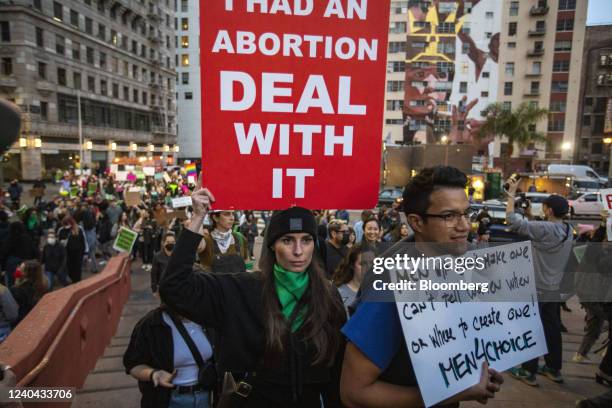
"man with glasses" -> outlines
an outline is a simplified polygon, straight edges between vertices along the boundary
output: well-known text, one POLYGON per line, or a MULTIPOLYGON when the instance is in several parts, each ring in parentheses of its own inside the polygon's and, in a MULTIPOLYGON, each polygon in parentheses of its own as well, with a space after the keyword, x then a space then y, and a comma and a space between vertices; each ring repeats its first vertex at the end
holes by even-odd
MULTIPOLYGON (((343 403, 348 406, 386 407, 390 406, 415 407, 424 405, 406 344, 394 299, 380 302, 362 302, 342 330, 348 341, 344 360, 340 387, 343 403)), ((397 245, 406 245, 412 242, 415 250, 428 256, 444 255, 441 251, 450 250, 450 253, 463 253, 467 248, 467 240, 471 225, 470 218, 472 214, 465 191, 467 176, 455 167, 437 166, 424 169, 409 182, 403 192, 403 209, 414 234, 387 251, 383 256, 398 252, 397 245)), ((474 400, 484 403, 498 391, 503 380, 500 374, 484 365, 479 383, 442 402, 451 406, 457 406, 460 401, 474 400)), ((362 285, 361 299, 368 297, 367 291, 373 290, 367 278, 362 285)))
POLYGON ((347 244, 349 242, 350 234, 348 225, 340 220, 337 219, 330 222, 328 226, 328 235, 329 237, 325 244, 325 266, 328 278, 329 277, 333 276, 335 269, 346 255, 348 251, 347 244))

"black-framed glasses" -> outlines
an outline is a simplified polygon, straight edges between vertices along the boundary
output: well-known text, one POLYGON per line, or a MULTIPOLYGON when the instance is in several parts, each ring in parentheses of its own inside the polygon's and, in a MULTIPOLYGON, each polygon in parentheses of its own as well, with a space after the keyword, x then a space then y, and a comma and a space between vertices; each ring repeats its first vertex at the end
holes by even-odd
POLYGON ((427 217, 432 217, 442 219, 446 226, 447 227, 452 228, 457 226, 462 219, 470 223, 473 217, 476 215, 477 211, 471 208, 461 213, 457 212, 452 212, 440 214, 423 213, 422 216, 427 217))

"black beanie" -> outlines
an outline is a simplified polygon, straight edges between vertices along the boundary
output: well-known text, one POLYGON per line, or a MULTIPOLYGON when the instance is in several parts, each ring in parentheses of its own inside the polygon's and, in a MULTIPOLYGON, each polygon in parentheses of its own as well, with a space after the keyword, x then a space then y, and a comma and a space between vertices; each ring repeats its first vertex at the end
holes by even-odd
POLYGON ((266 235, 266 246, 271 247, 277 239, 288 233, 309 233, 316 241, 317 235, 317 224, 314 216, 311 211, 301 207, 293 207, 288 209, 274 212, 269 223, 266 235))

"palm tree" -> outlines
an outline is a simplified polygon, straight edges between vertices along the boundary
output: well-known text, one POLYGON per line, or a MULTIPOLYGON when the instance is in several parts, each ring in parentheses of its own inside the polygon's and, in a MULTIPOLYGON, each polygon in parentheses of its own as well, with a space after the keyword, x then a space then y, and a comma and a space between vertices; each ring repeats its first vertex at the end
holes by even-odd
POLYGON ((489 105, 485 110, 486 115, 486 120, 481 126, 477 135, 479 139, 485 139, 492 136, 506 136, 508 139, 508 147, 502 154, 503 169, 505 174, 511 157, 513 153, 515 144, 522 148, 526 148, 532 143, 546 140, 545 134, 535 130, 535 125, 541 120, 547 117, 549 111, 526 102, 522 103, 519 107, 513 110, 508 109, 501 103, 497 102, 489 105))

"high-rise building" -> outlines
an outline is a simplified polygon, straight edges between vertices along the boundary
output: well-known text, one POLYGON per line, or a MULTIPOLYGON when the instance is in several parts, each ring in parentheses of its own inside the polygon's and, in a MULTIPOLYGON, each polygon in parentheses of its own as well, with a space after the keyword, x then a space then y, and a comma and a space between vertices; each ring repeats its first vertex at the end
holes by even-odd
POLYGON ((547 135, 547 142, 521 150, 514 146, 513 167, 532 167, 538 162, 557 161, 570 158, 574 147, 572 143, 577 128, 576 117, 587 6, 587 0, 489 0, 471 1, 443 0, 436 2, 429 0, 391 1, 384 139, 408 144, 449 142, 454 143, 475 143, 483 154, 490 150, 497 159, 503 150, 508 149, 507 140, 497 138, 489 147, 485 141, 479 141, 476 136, 487 106, 494 102, 500 102, 508 108, 515 108, 525 101, 551 110, 550 118, 540 122, 535 129, 547 135))
POLYGON ((608 138, 612 137, 612 25, 587 26, 582 65, 583 63, 583 70, 578 119, 578 130, 575 145, 577 146, 576 159, 578 163, 589 165, 601 174, 608 174, 610 163, 612 144, 603 142, 608 138))
POLYGON ((176 20, 175 25, 177 42, 176 46, 177 88, 178 118, 178 143, 180 147, 179 156, 186 159, 201 159, 201 94, 199 40, 200 31, 199 16, 199 0, 177 0, 176 5, 176 20))
POLYGON ((13 0, 0 2, 0 24, 1 30, 0 55, 3 70, 0 79, 0 97, 13 101, 21 108, 23 120, 21 139, 11 149, 11 163, 5 167, 27 180, 35 179, 54 169, 66 169, 79 159, 84 166, 107 166, 116 158, 127 156, 172 156, 176 142, 176 117, 174 55, 174 0, 13 0), (83 142, 78 141, 80 128, 83 142))
MULTIPOLYGON (((573 143, 577 129, 576 121, 579 98, 580 79, 582 70, 582 52, 584 41, 588 0, 532 0, 526 1, 504 0, 502 12, 502 25, 499 57, 500 79, 498 86, 498 100, 509 108, 515 108, 525 101, 547 109, 551 112, 548 119, 538 123, 536 130, 546 134, 546 142, 535 144, 524 150, 514 149, 514 168, 530 169, 538 163, 558 162, 562 159, 569 162, 575 147, 573 143)), ((501 144, 496 144, 496 158, 501 150, 509 148, 503 139, 501 144)))

